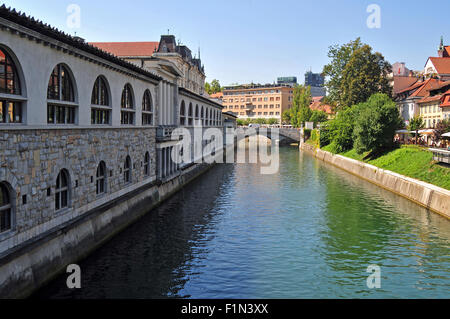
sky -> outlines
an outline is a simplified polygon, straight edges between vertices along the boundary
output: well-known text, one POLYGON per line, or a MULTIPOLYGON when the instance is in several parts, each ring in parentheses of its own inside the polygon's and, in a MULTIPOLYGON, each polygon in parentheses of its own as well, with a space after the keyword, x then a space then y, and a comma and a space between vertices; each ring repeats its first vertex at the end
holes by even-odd
POLYGON ((117 1, 113 0, 13 0, 4 3, 72 35, 76 34, 90 42, 141 41, 159 41, 161 34, 173 34, 195 54, 201 49, 201 55, 208 81, 218 79, 222 85, 250 83, 273 83, 280 76, 297 76, 300 84, 304 82, 305 71, 320 72, 329 61, 327 55, 330 45, 344 44, 359 37, 376 51, 381 52, 390 63, 405 62, 407 67, 414 70, 422 70, 429 56, 436 56, 441 36, 444 36, 444 43, 450 45, 450 1, 446 0, 289 0, 282 1, 250 0, 172 0, 168 1, 140 0, 117 1), (69 15, 67 9, 70 4, 77 4, 81 10, 79 28, 72 28, 67 22, 69 15), (366 21, 373 12, 366 12, 370 4, 377 4, 380 9, 380 28, 369 28, 366 21))

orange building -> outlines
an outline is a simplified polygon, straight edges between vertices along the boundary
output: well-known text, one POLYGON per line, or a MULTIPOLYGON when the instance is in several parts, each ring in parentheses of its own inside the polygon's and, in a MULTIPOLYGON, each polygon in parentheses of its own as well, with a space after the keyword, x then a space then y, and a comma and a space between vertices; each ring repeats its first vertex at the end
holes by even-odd
POLYGON ((261 118, 266 119, 276 119, 281 123, 282 113, 292 107, 293 99, 293 95, 294 87, 287 85, 259 85, 251 84, 249 85, 244 85, 224 87, 223 92, 223 112, 231 112, 240 119, 257 119, 261 118))
POLYGON ((322 111, 326 113, 328 117, 328 119, 330 119, 334 118, 335 114, 335 113, 332 106, 324 103, 324 97, 313 97, 312 100, 312 102, 310 106, 311 110, 316 111, 314 110, 321 111, 322 111))

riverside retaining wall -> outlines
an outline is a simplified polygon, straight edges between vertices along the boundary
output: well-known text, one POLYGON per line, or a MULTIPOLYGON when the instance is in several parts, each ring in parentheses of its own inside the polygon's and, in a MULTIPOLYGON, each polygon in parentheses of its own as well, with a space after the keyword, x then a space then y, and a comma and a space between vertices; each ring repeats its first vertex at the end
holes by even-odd
POLYGON ((142 187, 115 199, 81 216, 43 234, 37 238, 23 244, 10 254, 0 260, 0 298, 22 298, 30 295, 58 275, 66 271, 66 267, 86 257, 108 240, 154 208, 191 181, 208 170, 212 166, 205 164, 197 164, 183 171, 181 175, 159 186, 156 182, 142 187))
POLYGON ((318 149, 306 143, 302 143, 301 149, 311 154, 322 161, 329 163, 350 173, 404 197, 432 211, 450 219, 450 191, 431 184, 401 175, 388 170, 384 170, 375 166, 339 155, 335 155, 329 152, 318 149))

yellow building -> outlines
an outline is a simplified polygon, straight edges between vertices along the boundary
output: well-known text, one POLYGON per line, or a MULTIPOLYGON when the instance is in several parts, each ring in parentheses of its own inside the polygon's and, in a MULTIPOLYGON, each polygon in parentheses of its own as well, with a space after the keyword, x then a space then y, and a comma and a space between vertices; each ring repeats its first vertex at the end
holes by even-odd
POLYGON ((419 110, 419 114, 425 122, 425 127, 429 129, 435 128, 437 123, 443 120, 443 115, 442 108, 440 107, 442 95, 437 95, 433 96, 429 96, 424 98, 418 102, 419 110))
POLYGON ((257 119, 261 118, 266 119, 276 119, 281 122, 283 112, 292 107, 293 99, 293 94, 294 88, 289 85, 245 85, 224 87, 223 94, 223 112, 231 112, 236 115, 239 119, 257 119))
POLYGON ((449 118, 448 109, 446 101, 450 87, 450 80, 445 82, 440 82, 435 86, 431 87, 428 91, 428 95, 423 98, 417 102, 419 109, 419 116, 423 119, 425 123, 425 127, 429 129, 436 128, 437 123, 449 118))

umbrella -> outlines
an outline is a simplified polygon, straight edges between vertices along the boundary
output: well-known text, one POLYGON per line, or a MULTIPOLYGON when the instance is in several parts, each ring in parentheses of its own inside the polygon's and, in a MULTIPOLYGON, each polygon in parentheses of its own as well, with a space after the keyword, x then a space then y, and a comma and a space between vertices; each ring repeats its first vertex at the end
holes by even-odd
POLYGON ((420 130, 419 133, 420 134, 430 135, 434 133, 434 130, 429 129, 427 130, 420 130))
POLYGON ((450 139, 450 132, 443 134, 442 137, 449 137, 450 139))

